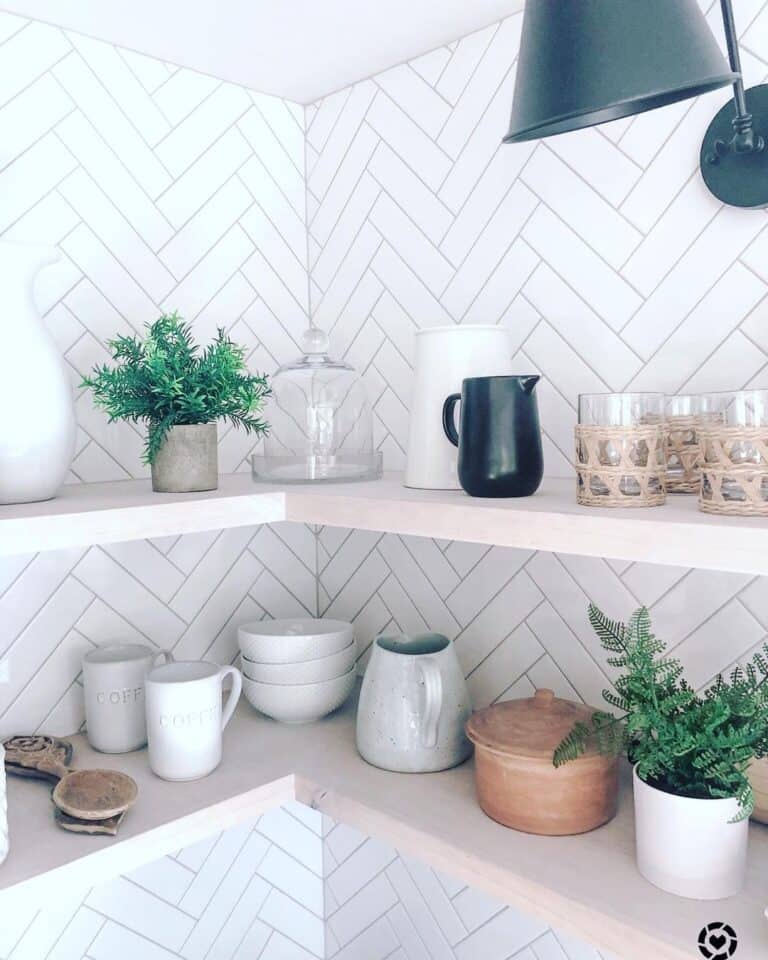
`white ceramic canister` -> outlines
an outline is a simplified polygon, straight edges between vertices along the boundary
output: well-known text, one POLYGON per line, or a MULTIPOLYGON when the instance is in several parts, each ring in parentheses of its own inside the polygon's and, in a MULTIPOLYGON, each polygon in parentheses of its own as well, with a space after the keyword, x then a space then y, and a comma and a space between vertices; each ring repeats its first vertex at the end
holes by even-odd
POLYGON ((633 780, 637 864, 640 873, 653 884, 670 893, 697 900, 715 900, 733 896, 741 890, 745 877, 748 839, 748 819, 732 822, 739 814, 737 799, 693 798, 678 796, 653 787, 642 780, 634 769, 633 780))
POLYGON ((405 487, 460 490, 457 474, 458 451, 446 437, 442 424, 443 404, 449 395, 460 392, 464 378, 510 374, 512 349, 509 331, 501 326, 467 324, 426 328, 417 332, 415 343, 415 378, 411 402, 407 464, 405 474, 405 487))
POLYGON ((70 371, 36 308, 33 296, 33 283, 40 268, 59 261, 61 256, 57 248, 0 241, 0 286, 3 298, 0 324, 3 346, 0 352, 0 504, 40 501, 54 497, 64 481, 74 455, 77 429, 70 371))
POLYGON ((452 641, 439 633, 412 636, 378 637, 374 643, 363 681, 358 706, 356 732, 358 751, 367 762, 383 769, 401 772, 432 772, 452 767, 464 761, 473 750, 465 732, 465 725, 471 713, 471 703, 465 680, 452 641))
POLYGON ((234 713, 242 689, 242 676, 236 668, 199 661, 180 661, 156 667, 147 677, 147 722, 150 768, 161 778, 173 781, 195 780, 206 776, 218 767, 222 757, 222 733, 234 713), (231 676, 232 686, 224 709, 222 705, 223 681, 231 676))
POLYGON ((168 662, 174 660, 170 651, 154 649, 142 644, 130 643, 110 643, 98 647, 85 655, 82 662, 87 736, 92 748, 105 753, 123 753, 141 749, 147 742, 145 695, 146 676, 161 656, 168 662))

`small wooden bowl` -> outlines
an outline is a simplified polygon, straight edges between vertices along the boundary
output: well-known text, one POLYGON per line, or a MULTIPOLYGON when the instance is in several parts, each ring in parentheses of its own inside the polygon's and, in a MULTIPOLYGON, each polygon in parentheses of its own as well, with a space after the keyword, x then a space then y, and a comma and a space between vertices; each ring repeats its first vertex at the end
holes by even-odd
POLYGON ((467 723, 467 736, 475 743, 475 775, 479 805, 489 817, 509 827, 529 833, 553 836, 578 834, 590 831, 612 819, 616 812, 618 791, 618 759, 601 755, 593 746, 582 756, 557 768, 553 767, 553 752, 577 721, 587 721, 594 712, 594 708, 556 698, 551 690, 541 689, 533 697, 500 703, 474 714, 467 723))
POLYGON ((53 800, 56 806, 69 816, 88 821, 102 820, 116 816, 125 811, 135 804, 138 793, 137 785, 131 777, 114 770, 91 769, 67 772, 54 787, 53 800))

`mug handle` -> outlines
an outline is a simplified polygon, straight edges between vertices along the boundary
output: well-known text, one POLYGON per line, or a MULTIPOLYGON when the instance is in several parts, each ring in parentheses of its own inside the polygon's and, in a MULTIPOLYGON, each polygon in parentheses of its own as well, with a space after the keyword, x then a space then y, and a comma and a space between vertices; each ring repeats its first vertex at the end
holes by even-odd
POLYGON ((429 657, 422 657, 417 660, 417 665, 422 675, 424 684, 425 704, 423 720, 420 735, 422 746, 428 749, 434 749, 437 744, 438 726, 443 704, 443 687, 440 669, 434 659, 429 657))
POLYGON ((457 447, 459 446, 459 438, 455 423, 454 410, 456 403, 461 400, 461 393, 455 393, 447 397, 443 405, 442 418, 443 429, 447 437, 452 444, 457 447))
POLYGON ((174 662, 174 657, 172 651, 167 649, 160 649, 155 655, 152 662, 152 666, 155 667, 159 658, 162 657, 164 658, 164 663, 166 664, 174 662))
POLYGON ((224 680, 228 675, 232 677, 232 687, 223 710, 222 719, 222 731, 225 729, 231 719, 240 697, 242 686, 242 677, 240 671, 230 665, 222 668, 219 674, 219 680, 222 685, 224 680))

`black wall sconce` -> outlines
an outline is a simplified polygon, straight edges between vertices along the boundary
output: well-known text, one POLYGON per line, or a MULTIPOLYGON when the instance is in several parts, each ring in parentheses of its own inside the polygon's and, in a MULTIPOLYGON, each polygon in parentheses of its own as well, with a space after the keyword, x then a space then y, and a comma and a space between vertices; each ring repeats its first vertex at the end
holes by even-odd
POLYGON ((743 207, 768 206, 768 151, 760 129, 768 133, 768 83, 744 90, 732 0, 720 0, 731 68, 726 63, 696 0, 526 0, 510 129, 503 141, 511 143, 546 137, 650 110, 733 84, 735 98, 719 111, 706 132, 700 155, 701 172, 708 189, 723 203, 743 207))

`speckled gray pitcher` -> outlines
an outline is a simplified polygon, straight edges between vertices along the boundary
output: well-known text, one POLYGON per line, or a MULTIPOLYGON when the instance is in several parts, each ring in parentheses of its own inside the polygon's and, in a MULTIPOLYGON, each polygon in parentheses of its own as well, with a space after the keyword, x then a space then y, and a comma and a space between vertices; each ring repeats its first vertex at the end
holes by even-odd
POLYGON ((440 633, 413 636, 378 637, 374 644, 372 655, 364 676, 357 714, 357 746, 362 758, 374 766, 397 772, 434 772, 452 767, 464 761, 473 749, 465 735, 464 728, 472 709, 465 680, 452 642, 440 633))

